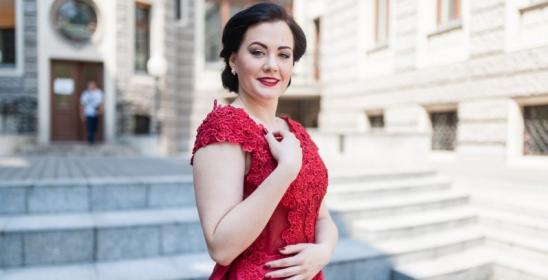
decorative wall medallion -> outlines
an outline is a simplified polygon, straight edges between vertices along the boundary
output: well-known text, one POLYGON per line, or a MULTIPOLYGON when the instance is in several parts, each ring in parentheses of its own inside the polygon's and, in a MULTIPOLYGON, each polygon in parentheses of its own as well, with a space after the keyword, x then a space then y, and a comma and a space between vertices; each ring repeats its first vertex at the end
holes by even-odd
POLYGON ((90 40, 97 28, 98 24, 97 8, 91 0, 59 0, 54 4, 52 12, 52 20, 54 28, 65 38, 71 41, 79 43, 84 43, 90 40))

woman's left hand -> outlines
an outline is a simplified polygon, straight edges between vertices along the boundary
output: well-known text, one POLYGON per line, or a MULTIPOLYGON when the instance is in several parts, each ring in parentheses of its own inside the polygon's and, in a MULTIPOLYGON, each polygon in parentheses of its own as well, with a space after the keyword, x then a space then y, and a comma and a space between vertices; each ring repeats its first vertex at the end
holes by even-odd
POLYGON ((281 268, 268 273, 264 277, 271 278, 282 278, 290 280, 307 280, 311 279, 320 272, 322 268, 328 264, 331 252, 325 245, 312 243, 301 243, 299 244, 289 245, 282 249, 280 249, 280 252, 285 255, 294 255, 286 258, 280 259, 266 263, 265 266, 269 268, 281 268))

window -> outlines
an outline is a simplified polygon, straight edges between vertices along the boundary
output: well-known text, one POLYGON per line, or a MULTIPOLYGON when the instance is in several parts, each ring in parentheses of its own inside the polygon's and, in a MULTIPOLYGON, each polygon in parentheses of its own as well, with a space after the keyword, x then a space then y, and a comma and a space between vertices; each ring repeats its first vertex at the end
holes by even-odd
POLYGON ((318 116, 319 116, 321 100, 320 97, 314 97, 310 97, 288 98, 280 98, 278 104, 278 109, 277 114, 282 115, 286 115, 302 124, 305 128, 318 128, 318 116))
POLYGON ((456 111, 447 111, 445 112, 434 112, 430 113, 430 117, 432 128, 432 150, 442 150, 453 151, 455 147, 457 132, 457 128, 458 120, 456 111))
POLYGON ((216 61, 219 59, 219 55, 221 48, 221 23, 219 13, 219 6, 215 4, 210 1, 206 2, 205 23, 205 51, 206 61, 216 61))
MULTIPOLYGON (((215 62, 220 59, 219 55, 221 50, 221 45, 222 29, 231 16, 242 10, 248 6, 261 1, 257 0, 206 0, 205 7, 205 58, 207 62, 215 62)), ((292 0, 278 0, 273 2, 282 5, 290 14, 292 9, 292 0)))
POLYGON ((182 9, 181 4, 181 0, 175 0, 175 6, 174 10, 175 14, 175 19, 177 20, 181 20, 181 7, 182 9))
POLYGON ((548 105, 526 106, 523 108, 524 130, 524 155, 548 155, 548 105))
POLYGON ((378 44, 383 44, 387 43, 388 39, 389 29, 389 0, 376 0, 375 3, 375 41, 378 44))
POLYGON ((437 22, 438 26, 442 26, 450 23, 456 21, 460 20, 461 14, 460 12, 461 8, 461 0, 437 0, 437 22))
POLYGON ((205 25, 206 32, 205 37, 205 49, 206 61, 210 62, 214 62, 220 59, 219 55, 221 50, 222 44, 221 46, 222 29, 230 17, 243 9, 246 4, 253 4, 253 1, 248 1, 242 0, 238 1, 232 0, 221 0, 219 1, 209 0, 206 2, 205 25))
POLYGON ((151 121, 150 116, 144 115, 134 115, 134 134, 139 135, 143 135, 150 134, 151 128, 151 121))
POLYGON ((320 80, 320 59, 321 55, 320 51, 321 43, 321 20, 320 18, 316 18, 315 20, 314 18, 314 26, 316 38, 315 43, 315 47, 314 52, 313 59, 314 77, 316 81, 320 80))
POLYGON ((148 60, 150 56, 150 6, 145 4, 140 3, 136 3, 135 12, 135 56, 134 60, 135 64, 135 70, 141 72, 146 72, 146 65, 148 60))
POLYGON ((16 61, 16 21, 15 0, 0 0, 0 68, 5 67, 15 67, 16 61))
POLYGON ((382 114, 369 114, 367 116, 370 128, 373 131, 383 130, 384 128, 384 115, 382 114))
MULTIPOLYGON (((318 96, 312 96, 308 97, 286 98, 280 98, 278 102, 278 106, 276 114, 282 116, 286 115, 292 119, 302 124, 306 128, 318 128, 318 115, 319 117, 321 98, 318 96)), ((225 103, 228 104, 232 103, 235 99, 235 97, 229 97, 225 99, 225 103)))
POLYGON ((177 22, 182 25, 186 25, 189 19, 189 4, 189 0, 174 0, 174 17, 177 22))

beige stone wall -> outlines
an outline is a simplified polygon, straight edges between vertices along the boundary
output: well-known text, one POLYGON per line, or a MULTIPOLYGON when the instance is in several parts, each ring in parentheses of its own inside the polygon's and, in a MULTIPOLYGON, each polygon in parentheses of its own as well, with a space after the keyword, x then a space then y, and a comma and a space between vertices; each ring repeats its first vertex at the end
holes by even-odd
POLYGON ((436 34, 435 30, 425 29, 423 17, 429 13, 419 9, 418 1, 404 0, 391 1, 391 38, 386 53, 393 54, 393 60, 383 59, 357 46, 356 37, 349 34, 360 34, 360 28, 367 29, 371 26, 359 25, 355 14, 360 7, 357 0, 337 1, 326 14, 329 21, 323 62, 330 76, 324 80, 323 107, 320 126, 323 131, 364 131, 366 119, 364 112, 368 110, 384 110, 386 130, 393 132, 428 132, 430 128, 427 113, 428 109, 440 106, 452 106, 457 108, 459 117, 457 154, 461 152, 484 150, 494 151, 499 156, 512 153, 510 144, 523 135, 513 127, 520 122, 520 114, 512 106, 523 104, 520 100, 538 96, 548 96, 548 41, 543 44, 531 37, 544 35, 532 31, 545 29, 523 21, 533 21, 537 15, 526 14, 519 20, 515 20, 515 13, 519 13, 520 1, 491 0, 487 1, 463 1, 463 20, 460 34, 436 34), (359 65, 380 69, 387 74, 373 77, 357 73, 371 72, 371 69, 360 69, 359 65), (462 46, 438 57, 443 51, 440 46, 446 45, 451 49, 455 44, 462 46), (443 36, 450 44, 429 40, 437 36, 443 36), (393 73, 385 72, 386 63, 393 63, 393 73), (521 37, 514 34, 527 33, 530 37, 521 37), (514 41, 508 41, 509 35, 514 41))
POLYGON ((342 0, 329 3, 329 8, 324 12, 323 21, 322 58, 321 56, 323 78, 322 107, 319 124, 321 128, 328 130, 350 130, 358 127, 362 112, 350 106, 343 106, 341 97, 352 93, 356 88, 353 84, 358 80, 360 69, 360 62, 364 50, 360 43, 360 28, 357 22, 360 16, 359 5, 360 1, 356 0, 342 0))
POLYGON ((194 13, 195 9, 195 1, 191 0, 182 0, 182 6, 183 10, 181 20, 176 21, 174 11, 174 1, 165 1, 165 8, 167 12, 164 18, 166 22, 164 27, 165 33, 164 43, 167 47, 165 51, 168 64, 168 74, 165 80, 165 94, 163 97, 161 106, 163 123, 162 142, 165 146, 165 152, 172 155, 187 151, 189 140, 191 134, 191 121, 193 96, 194 76, 193 69, 194 65, 193 56, 195 49, 194 45, 195 35, 194 31, 196 18, 194 13))
MULTIPOLYGON (((162 131, 157 140, 159 154, 172 155, 186 151, 191 133, 190 120, 192 113, 194 75, 195 29, 195 0, 182 0, 183 11, 181 21, 175 18, 175 1, 143 0, 143 2, 151 5, 151 27, 150 54, 161 53, 167 61, 167 72, 165 76, 160 78, 158 85, 161 93, 159 109, 159 116, 162 126, 162 131)), ((154 112, 155 79, 147 73, 134 72, 134 13, 135 1, 125 0, 117 0, 117 40, 116 44, 117 54, 116 68, 117 78, 116 86, 118 93, 118 130, 119 136, 132 137, 134 124, 133 115, 138 114, 153 116, 154 112)))

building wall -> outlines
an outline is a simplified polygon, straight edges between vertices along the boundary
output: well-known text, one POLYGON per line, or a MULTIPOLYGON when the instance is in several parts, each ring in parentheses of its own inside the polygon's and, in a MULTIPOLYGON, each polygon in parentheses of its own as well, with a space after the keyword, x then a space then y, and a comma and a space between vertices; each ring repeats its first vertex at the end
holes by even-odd
MULTIPOLYGON (((152 116, 154 112, 155 78, 144 72, 136 72, 134 63, 135 29, 135 0, 116 0, 117 7, 116 12, 116 51, 117 55, 116 68, 117 77, 116 82, 118 98, 117 105, 119 114, 118 119, 118 127, 117 132, 118 136, 125 136, 132 135, 135 127, 134 116, 139 115, 152 116)), ((147 0, 145 1, 139 1, 150 5, 150 56, 159 53, 165 57, 165 49, 163 45, 163 40, 165 32, 164 27, 164 19, 166 12, 164 1, 147 0)))
POLYGON ((355 36, 361 31, 358 25, 360 15, 360 11, 356 8, 360 6, 360 1, 354 0, 342 0, 329 3, 329 9, 324 13, 322 25, 323 30, 322 34, 323 36, 321 44, 322 52, 322 82, 323 86, 322 97, 322 106, 319 124, 322 129, 331 131, 352 129, 358 126, 358 115, 356 111, 345 106, 345 110, 340 110, 341 106, 336 104, 342 101, 339 96, 343 96, 352 92, 352 83, 358 80, 360 67, 359 63, 362 54, 359 49, 360 43, 359 36, 355 36))
POLYGON ((440 32, 428 26, 433 17, 423 5, 430 0, 422 1, 400 0, 391 1, 391 33, 388 48, 382 52, 391 53, 393 61, 388 54, 382 60, 377 53, 367 53, 350 34, 360 34, 360 29, 369 29, 370 25, 362 25, 353 13, 365 13, 356 0, 339 1, 330 8, 326 16, 329 20, 326 25, 328 37, 324 43, 323 71, 330 73, 324 81, 323 106, 320 125, 323 131, 366 131, 366 120, 364 112, 371 110, 384 110, 386 132, 430 132, 427 111, 446 106, 457 108, 459 117, 457 150, 456 155, 462 159, 479 155, 488 155, 499 162, 507 163, 520 157, 520 140, 523 136, 519 129, 520 117, 519 106, 523 104, 542 104, 548 94, 548 42, 543 32, 548 26, 547 22, 540 19, 539 14, 546 14, 548 8, 527 12, 520 16, 519 7, 523 7, 525 1, 501 0, 477 1, 463 1, 462 28, 453 31, 440 32), (380 69, 384 74, 372 77, 371 72, 380 69), (386 71, 386 64, 393 64, 391 70, 386 71))
MULTIPOLYGON (((192 106, 194 98, 193 93, 195 72, 193 72, 194 66, 196 14, 195 12, 196 4, 196 0, 182 0, 182 20, 176 21, 174 13, 166 14, 165 39, 165 46, 169 46, 166 50, 166 55, 168 63, 168 74, 165 81, 166 94, 162 104, 164 121, 163 124, 164 133, 162 139, 166 146, 167 153, 171 154, 175 154, 187 151, 191 141, 192 130, 191 126, 192 106)), ((173 1, 166 1, 166 10, 171 11, 175 10, 173 1)))
POLYGON ((20 29, 22 40, 17 42, 17 44, 22 43, 22 46, 16 49, 23 54, 16 59, 21 58, 19 69, 0 69, 0 112, 0 134, 5 135, 7 134, 12 135, 18 134, 33 135, 37 130, 37 81, 38 77, 37 68, 37 50, 38 46, 37 33, 37 5, 35 0, 16 0, 16 7, 17 29, 20 29))
POLYGON ((175 20, 175 1, 164 1, 148 0, 142 2, 152 4, 151 29, 151 55, 160 54, 167 60, 167 74, 158 80, 158 88, 160 96, 159 117, 161 124, 161 132, 160 136, 152 135, 138 136, 134 135, 134 115, 141 115, 152 116, 154 112, 154 101, 156 88, 155 79, 147 73, 139 73, 134 71, 134 28, 135 0, 117 0, 117 78, 116 82, 118 94, 118 136, 147 150, 153 154, 176 154, 187 150, 190 126, 189 121, 191 112, 193 80, 194 34, 195 0, 182 0, 182 20, 175 20))
POLYGON ((42 144, 49 144, 51 140, 50 133, 51 122, 50 101, 51 59, 98 62, 103 63, 103 84, 105 111, 103 120, 105 137, 106 142, 114 141, 115 121, 115 110, 116 94, 114 81, 116 74, 116 52, 114 52, 116 41, 116 31, 110 27, 115 25, 115 2, 105 1, 95 1, 98 11, 99 24, 89 43, 83 45, 70 43, 60 35, 53 28, 50 15, 54 0, 39 1, 36 6, 38 13, 38 39, 40 43, 38 50, 38 70, 39 74, 38 89, 38 116, 39 120, 38 141, 42 144))

